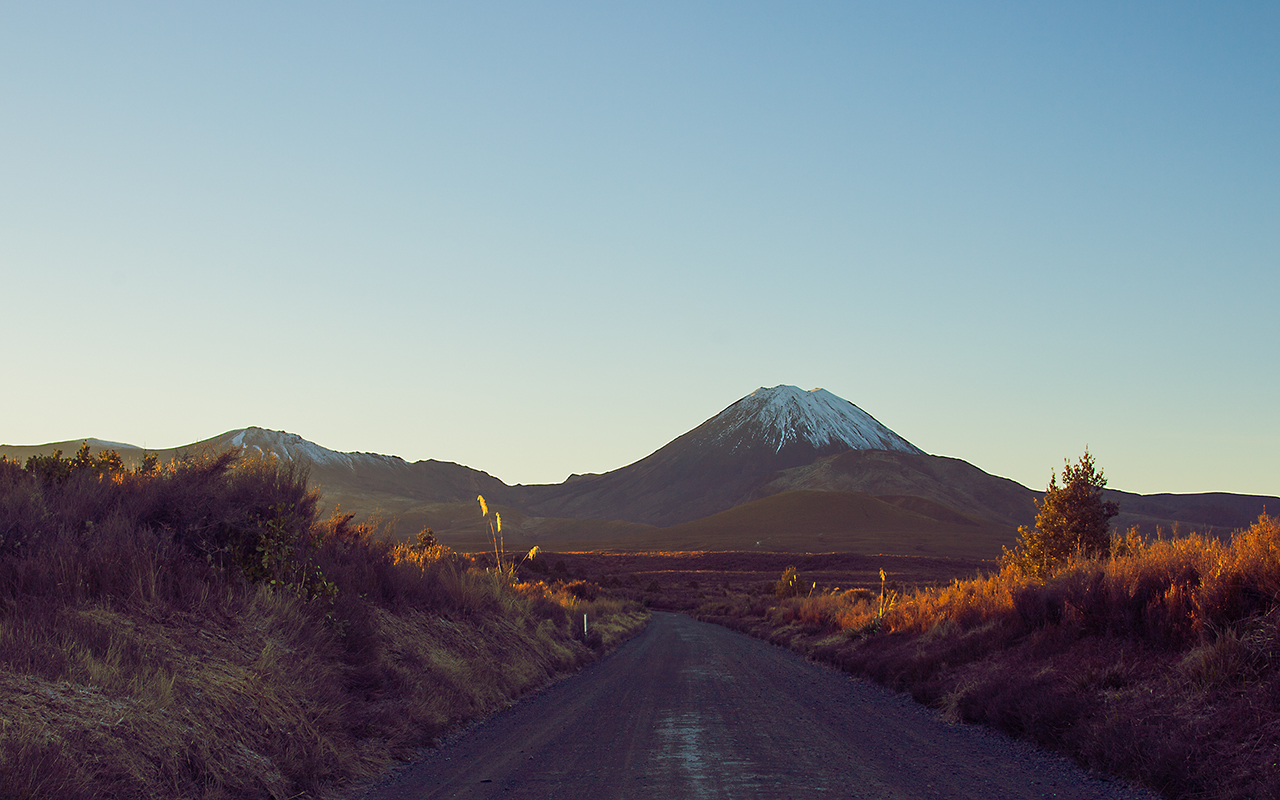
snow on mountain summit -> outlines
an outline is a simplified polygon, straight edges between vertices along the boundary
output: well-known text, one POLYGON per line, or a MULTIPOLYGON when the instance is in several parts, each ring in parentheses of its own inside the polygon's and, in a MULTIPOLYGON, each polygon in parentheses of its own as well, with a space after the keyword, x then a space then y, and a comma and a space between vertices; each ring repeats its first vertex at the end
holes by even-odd
POLYGON ((780 385, 769 388, 762 387, 723 411, 713 421, 720 430, 717 439, 722 441, 736 436, 740 439, 749 433, 762 437, 778 452, 791 443, 806 442, 816 448, 842 443, 852 449, 890 450, 913 453, 923 452, 883 425, 854 404, 820 388, 807 392, 794 386, 780 385))
POLYGON ((237 447, 247 452, 271 453, 286 460, 307 462, 318 467, 343 467, 354 470, 358 466, 375 462, 384 464, 399 465, 406 464, 400 457, 365 453, 348 453, 331 450, 314 443, 296 434, 254 427, 226 433, 230 438, 225 444, 230 447, 237 447))

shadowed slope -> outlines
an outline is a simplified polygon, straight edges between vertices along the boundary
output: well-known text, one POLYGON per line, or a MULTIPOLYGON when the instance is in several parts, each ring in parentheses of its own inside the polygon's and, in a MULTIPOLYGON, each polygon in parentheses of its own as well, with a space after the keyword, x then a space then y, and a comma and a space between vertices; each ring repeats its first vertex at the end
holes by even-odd
POLYGON ((976 516, 1008 525, 1033 524, 1036 512, 1033 500, 1038 494, 1012 480, 993 476, 962 460, 918 453, 893 452, 881 450, 851 450, 821 459, 807 465, 785 470, 760 487, 752 496, 757 498, 780 492, 802 490, 861 492, 876 495, 911 496, 926 499, 968 515, 976 516))
POLYGON ((778 494, 736 507, 705 518, 630 538, 625 545, 611 545, 639 550, 751 550, 781 552, 851 552, 989 558, 999 557, 1001 545, 1012 545, 1017 536, 1015 528, 959 514, 948 508, 920 498, 887 497, 882 499, 864 493, 799 491, 778 494))

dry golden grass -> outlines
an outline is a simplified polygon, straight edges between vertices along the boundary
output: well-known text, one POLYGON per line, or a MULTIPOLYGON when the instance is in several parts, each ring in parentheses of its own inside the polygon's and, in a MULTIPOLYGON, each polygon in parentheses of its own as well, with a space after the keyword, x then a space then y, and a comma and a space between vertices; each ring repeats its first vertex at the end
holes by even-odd
POLYGON ((1044 622, 1076 622, 1092 631, 1103 631, 1133 636, 1157 643, 1183 644, 1204 639, 1270 610, 1280 597, 1280 521, 1264 513, 1251 527, 1225 540, 1193 534, 1175 539, 1144 540, 1133 531, 1117 541, 1116 556, 1105 560, 1079 559, 1071 562, 1043 583, 1008 569, 979 580, 958 581, 947 587, 921 591, 904 600, 888 620, 889 630, 922 632, 946 620, 965 626, 1000 617, 1014 617, 1031 626, 1044 622))
POLYGON ((304 475, 275 463, 219 461, 178 464, 148 472, 83 470, 43 483, 9 461, 0 466, 0 798, 296 797, 327 785, 369 776, 463 720, 472 719, 592 658, 645 623, 641 606, 584 601, 568 592, 512 584, 441 547, 417 551, 395 547, 344 517, 318 522, 304 475), (599 620, 591 638, 581 634, 581 613, 599 620), (297 561, 281 568, 281 552, 297 561))

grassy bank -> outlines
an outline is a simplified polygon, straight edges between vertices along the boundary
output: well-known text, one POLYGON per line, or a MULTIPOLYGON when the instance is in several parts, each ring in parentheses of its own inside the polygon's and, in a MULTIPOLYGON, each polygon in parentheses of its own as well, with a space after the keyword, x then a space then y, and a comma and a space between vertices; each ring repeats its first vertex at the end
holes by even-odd
POLYGON ((869 588, 786 598, 738 595, 703 604, 697 615, 750 632, 904 691, 962 721, 979 722, 1073 756, 1084 765, 1144 784, 1171 798, 1280 798, 1280 522, 1264 514, 1252 527, 1225 541, 1196 536, 1151 542, 1132 535, 1116 542, 1115 555, 1104 560, 1075 560, 1043 582, 1006 569, 981 578, 906 593, 903 597, 869 588))
POLYGON ((509 572, 486 570, 440 546, 395 547, 342 516, 320 521, 303 472, 277 461, 239 461, 227 455, 127 470, 108 453, 94 458, 83 452, 75 457, 0 463, 0 798, 191 797, 297 797, 329 784, 370 776, 445 731, 590 660, 644 625, 640 605, 605 599, 586 600, 566 588, 514 581, 509 572), (582 614, 593 620, 589 637, 582 634, 582 614))

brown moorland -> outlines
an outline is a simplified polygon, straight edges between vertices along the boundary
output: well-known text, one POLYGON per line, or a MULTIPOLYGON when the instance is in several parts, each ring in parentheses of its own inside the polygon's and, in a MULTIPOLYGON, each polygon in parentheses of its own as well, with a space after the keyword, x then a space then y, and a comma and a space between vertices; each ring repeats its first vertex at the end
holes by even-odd
POLYGON ((1226 540, 1196 534, 1175 539, 1143 538, 1135 528, 1116 540, 1109 558, 1075 560, 1040 582, 1009 567, 947 585, 896 591, 892 584, 781 597, 735 591, 707 598, 695 616, 746 631, 906 692, 962 721, 982 723, 1068 754, 1084 765, 1141 783, 1171 798, 1233 799, 1280 797, 1280 558, 1280 521, 1264 513, 1253 525, 1226 540))
MULTIPOLYGON (((728 551, 652 552, 543 552, 522 570, 522 576, 529 580, 580 582, 607 594, 636 601, 655 609, 693 611, 710 602, 743 598, 761 603, 772 602, 776 583, 788 566, 795 569, 804 594, 820 595, 851 589, 867 590, 881 586, 880 570, 887 570, 890 588, 902 591, 914 587, 948 584, 957 579, 970 578, 991 571, 997 564, 992 560, 842 553, 779 553, 728 551)), ((493 559, 491 554, 475 554, 477 559, 493 559)))
MULTIPOLYGON (((522 568, 526 589, 487 596, 477 580, 492 563, 490 554, 418 566, 446 620, 484 641, 485 632, 471 627, 518 596, 533 604, 516 613, 527 629, 613 595, 659 607, 694 610, 702 617, 740 628, 912 693, 963 720, 982 722, 1072 754, 1083 763, 1145 783, 1172 798, 1280 797, 1280 623, 1275 606, 1280 593, 1280 531, 1265 513, 1246 530, 1224 537, 1219 529, 1262 498, 1167 496, 1140 497, 1142 517, 1213 520, 1210 533, 1170 539, 1123 536, 1108 560, 1075 562, 1041 583, 996 568, 993 561, 822 553, 832 517, 819 513, 826 503, 869 520, 868 530, 906 520, 972 534, 973 516, 927 497, 785 490, 760 499, 747 510, 694 521, 686 528, 753 550, 759 533, 778 535, 794 553, 549 553, 522 568), (794 598, 771 594, 786 567, 795 567, 794 598)), ((231 530, 295 530, 298 498, 288 492, 257 508, 254 520, 200 517, 194 529, 181 518, 152 517, 135 540, 113 534, 120 522, 100 510, 101 476, 52 518, 45 514, 48 499, 22 490, 4 497, 0 510, 24 524, 60 519, 40 535, 42 548, 0 562, 18 568, 39 590, 21 605, 0 590, 0 634, 18 643, 0 656, 20 665, 19 679, 58 669, 54 685, 20 682, 19 689, 47 699, 68 698, 65 708, 99 708, 78 733, 17 752, 0 740, 0 759, 16 757, 29 775, 57 775, 71 754, 103 751, 104 720, 130 698, 160 697, 160 711, 170 715, 164 670, 154 688, 132 683, 95 707, 92 694, 113 684, 99 664, 126 663, 136 678, 139 651, 176 663, 133 603, 160 595, 161 620, 262 619, 287 631, 239 646, 254 657, 238 669, 256 678, 297 669, 298 660, 272 673, 260 654, 297 651, 288 631, 326 630, 249 602, 250 590, 262 593, 262 577, 230 570, 215 547, 194 561, 173 558, 185 536, 229 524, 231 530), (105 619, 113 629, 141 631, 137 640, 94 633, 105 619), (37 637, 60 624, 73 633, 49 646, 37 637), (97 545, 126 554, 125 567, 95 554, 97 545), (183 577, 201 563, 221 576, 213 579, 183 577), (135 590, 149 573, 163 590, 135 590), (194 605, 174 585, 205 599, 194 605), (39 622, 23 628, 23 614, 39 622)), ((304 598, 269 589, 270 604, 303 602, 307 615, 324 606, 306 577, 311 566, 340 588, 390 581, 414 563, 407 546, 372 544, 367 565, 344 572, 329 549, 351 537, 349 521, 313 524, 317 543, 278 563, 306 567, 284 581, 304 588, 304 598)), ((336 737, 360 742, 362 735, 311 726, 324 734, 289 750, 312 767, 295 774, 359 774, 362 762, 334 767, 322 757, 336 737)), ((400 634, 382 634, 374 663, 395 662, 385 675, 415 672, 392 647, 400 634)), ((442 510, 478 546, 486 531, 460 502, 442 510)), ((523 544, 524 525, 546 523, 503 505, 511 544, 523 544)), ((395 617, 409 591, 379 589, 368 596, 395 617)), ((258 684, 232 702, 214 698, 215 708, 274 702, 258 684)), ((2 711, 57 721, 67 718, 64 707, 2 711)), ((197 777, 208 786, 230 785, 227 771, 205 766, 197 777)), ((655 537, 654 547, 671 548, 670 529, 638 528, 637 538, 655 537)), ((335 649, 342 676, 352 673, 344 633, 335 649)), ((185 763, 242 765, 227 751, 185 763)), ((252 632, 217 629, 209 636, 233 641, 252 632)), ((282 769, 274 786, 301 785, 293 774, 282 769)), ((342 626, 347 619, 335 607, 324 614, 342 626)), ((400 706, 388 717, 415 719, 400 706)), ((494 660, 508 657, 508 651, 488 650, 494 660)), ((581 520, 584 534, 599 523, 581 520)))
POLYGON ((488 569, 427 540, 413 547, 392 544, 343 516, 322 520, 304 471, 275 459, 245 460, 227 452, 163 465, 150 460, 128 469, 117 454, 83 449, 73 457, 43 456, 23 463, 0 461, 0 798, 170 798, 291 797, 373 774, 432 738, 596 657, 645 624, 646 614, 638 603, 512 580, 510 570, 488 569), (595 622, 586 636, 579 621, 585 613, 595 622))

